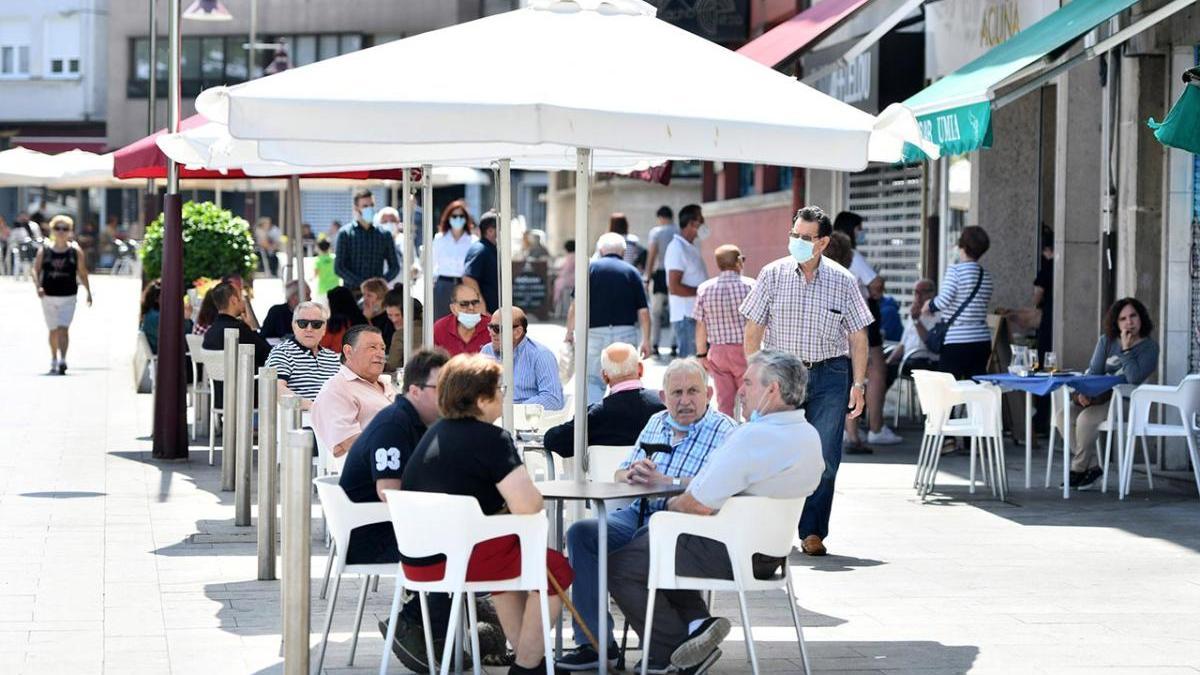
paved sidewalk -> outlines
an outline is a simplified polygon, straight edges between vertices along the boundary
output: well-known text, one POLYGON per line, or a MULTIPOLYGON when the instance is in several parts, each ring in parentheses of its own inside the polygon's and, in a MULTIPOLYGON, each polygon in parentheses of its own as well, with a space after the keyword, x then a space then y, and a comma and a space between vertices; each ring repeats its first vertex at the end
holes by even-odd
MULTIPOLYGON (((48 364, 40 309, 30 285, 0 278, 0 381, 5 402, 0 408, 0 673, 280 673, 278 582, 256 582, 254 543, 231 543, 232 494, 219 491, 219 468, 208 466, 202 438, 188 463, 163 464, 150 460, 150 396, 133 394, 131 358, 136 327, 136 280, 97 277, 95 308, 78 310, 66 378, 42 375, 48 364)), ((1200 500, 1187 482, 1158 481, 1151 493, 1139 475, 1131 499, 1119 503, 1114 494, 1078 493, 1065 503, 1054 489, 1023 490, 1023 449, 1008 445, 1013 504, 1000 504, 965 490, 966 457, 945 458, 938 495, 924 504, 910 490, 918 430, 903 429, 908 444, 843 463, 827 558, 793 557, 806 632, 816 672, 959 673, 1200 673, 1200 500)), ((356 668, 345 668, 357 581, 347 580, 335 620, 327 673, 375 673, 382 644, 372 617, 385 614, 392 586, 386 579, 370 598, 356 668)), ((750 601, 758 649, 764 672, 799 672, 798 654, 783 597, 763 595, 750 601)), ((740 631, 734 628, 715 673, 748 673, 740 631)), ((718 596, 716 612, 737 617, 733 596, 718 596)), ((314 585, 313 628, 321 626, 324 609, 314 585)), ((313 574, 324 570, 323 550, 314 547, 313 574)), ((555 329, 538 327, 536 334, 553 341, 555 329)))

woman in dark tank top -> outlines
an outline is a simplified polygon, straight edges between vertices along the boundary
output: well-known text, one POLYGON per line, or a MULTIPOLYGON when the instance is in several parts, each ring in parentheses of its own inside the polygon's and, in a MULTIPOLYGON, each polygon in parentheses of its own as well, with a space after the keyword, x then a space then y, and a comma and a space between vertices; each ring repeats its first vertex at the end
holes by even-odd
POLYGON ((51 219, 49 226, 52 238, 51 242, 39 249, 34 262, 34 281, 43 306, 43 311, 49 333, 49 343, 51 351, 50 373, 62 375, 67 371, 66 354, 69 343, 69 327, 74 315, 79 283, 83 285, 87 293, 86 299, 89 307, 93 304, 85 259, 79 245, 70 239, 74 223, 68 216, 60 215, 51 219))

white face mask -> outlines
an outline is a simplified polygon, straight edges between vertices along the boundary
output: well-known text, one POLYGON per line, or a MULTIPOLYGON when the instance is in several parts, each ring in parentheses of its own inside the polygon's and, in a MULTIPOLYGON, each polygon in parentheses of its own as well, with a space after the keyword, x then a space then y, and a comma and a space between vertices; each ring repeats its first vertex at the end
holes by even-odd
POLYGON ((457 315, 457 319, 460 324, 469 329, 475 328, 481 320, 481 313, 475 313, 459 312, 457 315))
POLYGON ((449 219, 449 224, 454 231, 460 231, 465 228, 466 222, 466 218, 462 216, 451 216, 449 219))

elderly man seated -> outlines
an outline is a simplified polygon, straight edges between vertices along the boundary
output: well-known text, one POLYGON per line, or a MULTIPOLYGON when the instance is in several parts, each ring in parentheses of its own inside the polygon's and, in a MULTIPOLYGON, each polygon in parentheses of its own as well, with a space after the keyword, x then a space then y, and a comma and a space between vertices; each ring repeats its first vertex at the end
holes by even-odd
POLYGON ((314 433, 336 458, 346 453, 376 414, 390 404, 393 398, 392 387, 380 379, 385 365, 386 355, 384 342, 380 330, 367 324, 350 327, 342 339, 343 364, 336 374, 323 385, 312 406, 312 422, 314 433))
POLYGON ((277 388, 280 396, 294 394, 300 397, 302 410, 310 410, 314 400, 325 383, 337 373, 340 367, 340 359, 336 353, 319 345, 325 334, 328 314, 323 305, 310 301, 298 304, 292 314, 289 336, 272 348, 265 365, 276 369, 278 377, 277 388))
MULTIPOLYGON (((514 381, 513 402, 518 403, 541 404, 545 410, 557 411, 562 409, 565 404, 556 358, 551 350, 528 337, 528 319, 520 307, 512 307, 513 329, 513 346, 514 381)), ((501 310, 491 314, 488 326, 491 336, 491 343, 483 347, 480 353, 500 360, 502 351, 501 310)))
POLYGON ((900 375, 900 366, 907 354, 906 370, 910 372, 914 369, 927 368, 937 361, 937 355, 928 351, 925 345, 925 339, 929 331, 939 320, 934 316, 922 315, 922 311, 926 305, 936 294, 935 282, 929 279, 921 279, 916 283, 909 316, 905 318, 905 325, 900 342, 887 358, 887 387, 889 388, 900 375))
MULTIPOLYGON (((712 396, 705 368, 694 357, 672 361, 664 373, 664 399, 666 410, 653 415, 638 438, 636 446, 613 477, 615 481, 636 484, 668 483, 686 486, 700 470, 713 450, 718 447, 735 427, 734 421, 707 404, 712 396)), ((598 570, 598 524, 594 518, 576 522, 567 532, 569 558, 576 575, 572 598, 581 617, 593 634, 604 638, 612 634, 612 619, 607 610, 607 597, 602 604, 597 600, 598 570), (600 628, 600 607, 604 608, 604 627, 600 628)), ((607 531, 610 556, 633 540, 645 517, 665 507, 666 499, 640 500, 611 514, 608 519, 607 531)), ((598 653, 584 642, 557 661, 558 669, 568 671, 595 670, 599 667, 598 653)), ((610 667, 615 663, 616 649, 615 644, 609 649, 610 667)), ((574 627, 576 637, 586 634, 577 622, 574 627)))
MULTIPOLYGON (((824 466, 819 435, 799 408, 804 401, 808 372, 798 357, 781 351, 760 351, 750 358, 743 379, 743 409, 749 412, 750 422, 735 429, 712 454, 684 493, 668 500, 667 510, 711 517, 733 495, 750 495, 784 499, 805 498, 817 488, 824 466)), ((728 619, 710 617, 705 600, 699 591, 671 590, 657 593, 652 637, 648 652, 649 672, 689 672, 715 660, 714 652, 730 630, 728 619)), ((612 596, 638 635, 644 635, 649 559, 649 536, 645 530, 609 558, 612 596)), ((687 577, 732 579, 732 567, 723 542, 684 534, 677 543, 678 574, 687 577)), ((756 554, 753 561, 756 578, 770 578, 786 560, 756 554)))
MULTIPOLYGON (((589 406, 587 414, 587 445, 602 445, 621 446, 633 444, 651 417, 664 409, 661 392, 644 389, 642 384, 643 368, 637 348, 628 343, 617 342, 605 347, 600 356, 601 377, 608 390, 608 395, 600 401, 589 406)), ((545 431, 544 447, 563 457, 574 457, 574 419, 545 431)))

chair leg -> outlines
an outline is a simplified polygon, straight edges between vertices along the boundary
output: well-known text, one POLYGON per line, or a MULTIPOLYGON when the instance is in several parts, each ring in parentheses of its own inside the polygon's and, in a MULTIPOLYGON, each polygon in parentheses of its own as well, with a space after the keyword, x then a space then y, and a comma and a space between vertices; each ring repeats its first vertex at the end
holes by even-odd
MULTIPOLYGON (((1115 431, 1111 430, 1106 433, 1106 441, 1101 459, 1103 471, 1102 478, 1102 494, 1107 492, 1112 441, 1115 431)), ((1097 437, 1097 453, 1100 454, 1100 447, 1099 440, 1097 437)))
POLYGON ((545 666, 547 675, 555 675, 554 654, 554 647, 550 619, 548 591, 537 591, 539 598, 540 609, 543 632, 545 666))
POLYGON ((319 596, 320 599, 325 599, 329 584, 334 559, 336 551, 336 544, 331 546, 330 545, 322 587, 319 596))
POLYGON ((935 486, 936 482, 936 477, 941 454, 941 446, 945 435, 939 434, 936 438, 933 450, 933 459, 929 470, 923 495, 926 496, 931 493, 935 486))
POLYGON ((811 671, 810 669, 808 652, 801 625, 793 583, 790 568, 785 564, 784 566, 785 570, 786 590, 799 646, 804 674, 810 675, 811 671))
POLYGON ((648 666, 651 647, 652 629, 654 614, 656 595, 656 587, 650 586, 648 590, 645 625, 642 638, 643 649, 640 675, 648 675, 648 666))
POLYGON ((213 467, 214 464, 215 443, 216 431, 216 410, 210 406, 208 435, 209 433, 209 449, 208 464, 213 467))
POLYGON ((370 585, 371 575, 364 575, 357 605, 355 622, 347 665, 353 667, 363 615, 365 608, 367 593, 370 585))
POLYGON ((378 593, 380 581, 380 576, 376 575, 374 578, 374 584, 373 582, 372 592, 378 593))
POLYGON ((1131 476, 1131 467, 1134 448, 1134 437, 1131 432, 1125 440, 1124 447, 1120 456, 1120 475, 1119 498, 1124 499, 1128 494, 1130 490, 1131 476))
POLYGON ((387 675, 387 669, 389 664, 391 653, 391 647, 394 642, 403 589, 399 575, 397 575, 392 601, 388 616, 387 631, 383 647, 383 651, 380 664, 379 675, 387 675))
POLYGON ((450 666, 452 654, 451 650, 455 648, 461 615, 461 606, 462 592, 457 591, 451 594, 451 611, 448 623, 440 671, 440 675, 449 675, 450 666))
POLYGON ((323 662, 325 656, 329 634, 331 627, 336 602, 340 585, 341 573, 333 578, 333 586, 327 606, 327 610, 325 624, 318 654, 313 670, 314 675, 318 675, 322 672, 323 662))
POLYGON ((921 472, 925 460, 926 450, 929 440, 929 435, 923 434, 916 464, 916 468, 914 476, 913 487, 915 489, 919 486, 921 472))
POLYGON ((739 590, 738 595, 744 635, 749 660, 754 674, 758 675, 759 671, 757 657, 754 648, 754 640, 752 631, 752 627, 750 623, 748 609, 744 591, 739 590))
MULTIPOLYGON (((1198 491, 1200 493, 1200 449, 1198 449, 1196 440, 1190 429, 1185 429, 1187 436, 1187 442, 1195 479, 1198 491)), ((1189 421, 1185 422, 1185 426, 1190 426, 1189 421)))
POLYGON ((468 591, 467 596, 468 624, 470 637, 471 651, 473 659, 473 671, 474 675, 481 675, 481 653, 479 643, 477 613, 474 593, 468 591))
POLYGON ((426 651, 426 658, 429 675, 435 675, 435 662, 434 645, 432 635, 431 622, 429 616, 427 594, 423 591, 419 593, 419 601, 421 609, 426 651))
POLYGON ((974 495, 976 488, 976 465, 977 439, 973 436, 970 440, 969 457, 969 476, 970 480, 969 487, 969 493, 974 495))
POLYGON ((1154 487, 1153 483, 1151 463, 1150 464, 1148 448, 1145 436, 1141 436, 1141 445, 1145 469, 1147 474, 1148 488, 1152 490, 1154 487))
POLYGON ((1049 488, 1054 462, 1054 451, 1056 430, 1054 426, 1052 416, 1052 422, 1049 433, 1047 443, 1047 457, 1045 477, 1045 488, 1049 488))

